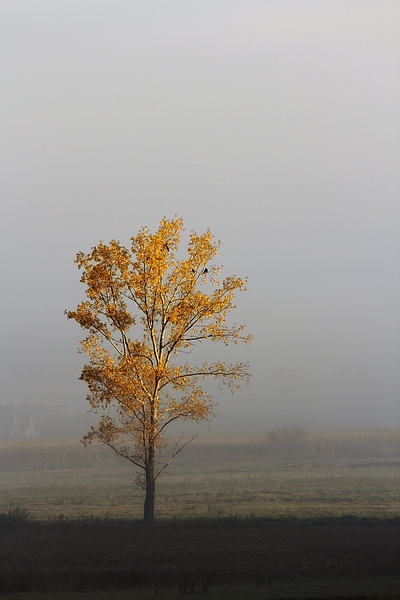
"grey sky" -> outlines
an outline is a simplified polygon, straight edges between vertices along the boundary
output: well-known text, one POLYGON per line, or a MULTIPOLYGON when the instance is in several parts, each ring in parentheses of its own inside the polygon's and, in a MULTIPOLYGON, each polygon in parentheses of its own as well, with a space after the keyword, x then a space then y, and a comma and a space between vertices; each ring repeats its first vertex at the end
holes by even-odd
POLYGON ((214 430, 265 429, 272 425, 297 422, 309 426, 400 425, 399 392, 399 264, 400 2, 388 0, 262 1, 177 0, 140 2, 135 0, 2 0, 0 5, 1 155, 2 334, 0 404, 28 402, 70 402, 84 407, 85 385, 77 382, 82 358, 75 353, 81 330, 63 317, 64 308, 74 308, 84 295, 73 260, 77 251, 114 237, 127 245, 143 224, 155 230, 161 217, 183 216, 187 230, 211 230, 222 243, 220 258, 225 272, 249 277, 249 291, 237 297, 238 308, 231 320, 244 322, 257 339, 249 350, 241 349, 237 357, 252 362, 253 384, 235 395, 220 396, 214 430))

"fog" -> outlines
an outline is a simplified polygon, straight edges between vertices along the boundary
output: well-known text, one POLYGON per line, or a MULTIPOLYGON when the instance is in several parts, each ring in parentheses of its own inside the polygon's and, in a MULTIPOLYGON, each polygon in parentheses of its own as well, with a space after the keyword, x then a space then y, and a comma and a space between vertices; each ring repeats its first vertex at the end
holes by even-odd
MULTIPOLYGON (((217 262, 224 265, 223 274, 248 277, 248 292, 238 294, 230 322, 243 323, 256 338, 251 347, 219 348, 219 359, 250 361, 253 383, 233 395, 214 393, 218 405, 212 431, 261 431, 280 424, 297 423, 310 428, 384 427, 400 425, 399 262, 400 3, 390 0, 262 1, 208 0, 158 2, 129 0, 35 0, 3 0, 0 7, 1 96, 1 189, 2 315, 0 404, 67 404, 84 411, 86 388, 78 379, 84 358, 75 351, 83 334, 77 325, 65 319, 64 308, 73 309, 85 296, 74 259, 79 250, 86 252, 100 240, 119 239, 125 246, 144 224, 154 231, 162 217, 183 216, 186 232, 210 229, 222 245, 217 262)), ((212 351, 203 346, 192 356, 200 360, 212 351)))

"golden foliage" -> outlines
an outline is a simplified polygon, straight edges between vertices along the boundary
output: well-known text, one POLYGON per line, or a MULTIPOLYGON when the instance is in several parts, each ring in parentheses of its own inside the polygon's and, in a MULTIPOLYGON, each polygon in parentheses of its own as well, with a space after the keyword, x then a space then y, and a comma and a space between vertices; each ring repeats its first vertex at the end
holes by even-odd
POLYGON ((191 232, 185 261, 176 258, 183 226, 181 217, 170 220, 163 218, 155 235, 143 227, 131 241, 131 250, 114 240, 107 245, 101 242, 88 254, 78 253, 76 262, 82 273, 81 281, 86 287, 87 300, 78 305, 76 310, 67 312, 68 318, 75 320, 88 334, 81 344, 82 350, 90 357, 90 363, 84 367, 81 376, 89 388, 88 400, 94 412, 101 408, 102 414, 99 424, 85 438, 86 443, 98 439, 146 471, 150 454, 163 446, 165 426, 178 419, 198 421, 212 417, 212 399, 200 385, 200 379, 215 378, 233 390, 250 377, 246 363, 204 363, 199 366, 176 362, 181 353, 187 353, 194 344, 205 340, 225 343, 251 342, 251 336, 245 334, 243 326, 227 326, 226 316, 233 307, 234 291, 246 289, 246 281, 234 275, 219 281, 220 268, 211 264, 220 247, 209 230, 201 235, 191 232))

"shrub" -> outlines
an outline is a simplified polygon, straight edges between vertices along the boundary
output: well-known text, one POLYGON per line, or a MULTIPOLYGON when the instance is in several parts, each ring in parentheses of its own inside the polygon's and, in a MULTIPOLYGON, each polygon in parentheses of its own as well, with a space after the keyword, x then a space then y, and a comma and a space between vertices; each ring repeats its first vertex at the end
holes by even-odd
POLYGON ((25 508, 23 508, 16 506, 18 507, 11 508, 6 512, 0 513, 0 524, 3 524, 16 526, 25 524, 31 520, 32 516, 29 510, 25 508))
POLYGON ((298 425, 286 426, 276 427, 267 432, 267 441, 268 451, 275 456, 282 458, 291 458, 303 454, 307 448, 308 436, 307 431, 298 425))

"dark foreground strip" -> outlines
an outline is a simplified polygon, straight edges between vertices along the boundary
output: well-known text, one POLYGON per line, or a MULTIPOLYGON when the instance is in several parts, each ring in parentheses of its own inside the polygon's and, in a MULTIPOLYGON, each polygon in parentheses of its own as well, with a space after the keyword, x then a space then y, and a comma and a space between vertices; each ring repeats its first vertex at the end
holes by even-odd
POLYGON ((0 528, 0 593, 34 590, 131 587, 148 584, 183 586, 197 585, 205 589, 211 584, 227 582, 250 583, 266 587, 273 581, 299 578, 308 580, 332 577, 395 576, 400 573, 400 519, 363 519, 347 517, 340 519, 239 519, 160 522, 151 528, 145 528, 142 523, 92 519, 47 523, 30 522, 22 523, 3 523, 0 528))

